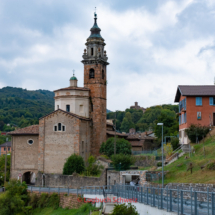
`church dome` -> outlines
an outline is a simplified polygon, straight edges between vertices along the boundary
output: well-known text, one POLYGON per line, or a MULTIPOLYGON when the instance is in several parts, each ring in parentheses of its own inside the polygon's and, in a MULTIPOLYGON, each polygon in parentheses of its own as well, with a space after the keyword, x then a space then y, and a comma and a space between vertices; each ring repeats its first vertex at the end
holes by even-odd
POLYGON ((69 79, 71 80, 76 80, 78 79, 74 76, 69 79))

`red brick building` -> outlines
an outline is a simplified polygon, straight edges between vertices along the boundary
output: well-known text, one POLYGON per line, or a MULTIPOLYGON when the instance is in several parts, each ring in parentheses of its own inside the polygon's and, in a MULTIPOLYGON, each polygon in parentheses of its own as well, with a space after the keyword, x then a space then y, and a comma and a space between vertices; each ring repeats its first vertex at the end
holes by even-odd
POLYGON ((215 124, 215 85, 193 85, 195 86, 187 85, 179 85, 176 94, 174 103, 175 102, 179 102, 179 139, 181 144, 187 144, 190 142, 185 132, 185 129, 189 127, 192 124, 199 124, 207 126, 214 126, 215 124))
POLYGON ((5 142, 5 143, 0 145, 0 155, 6 154, 7 151, 7 153, 11 152, 11 142, 5 142))

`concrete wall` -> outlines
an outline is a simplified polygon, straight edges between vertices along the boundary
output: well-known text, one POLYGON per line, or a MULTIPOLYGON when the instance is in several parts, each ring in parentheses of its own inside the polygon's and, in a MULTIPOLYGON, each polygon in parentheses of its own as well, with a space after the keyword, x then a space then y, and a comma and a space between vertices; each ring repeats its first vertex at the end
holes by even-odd
POLYGON ((23 175, 26 172, 33 172, 36 174, 38 170, 38 143, 39 139, 38 135, 15 135, 11 137, 13 138, 12 139, 11 164, 11 178, 19 179, 18 178, 19 174, 23 175), (33 144, 28 144, 28 140, 29 140, 31 139, 33 140, 33 144))
POLYGON ((120 182, 120 172, 118 171, 112 170, 108 170, 107 173, 107 185, 112 185, 121 183, 120 182))
POLYGON ((83 116, 88 118, 89 116, 89 91, 79 90, 63 90, 59 91, 56 91, 55 94, 55 109, 56 111, 59 104, 59 108, 65 111, 66 111, 66 105, 70 105, 70 112, 71 112, 78 115, 83 116), (83 108, 80 107, 82 104, 83 108))
MULTIPOLYGON (((45 172, 45 181, 44 185, 50 187, 67 187, 76 189, 85 186, 104 186, 106 183, 106 170, 104 170, 101 175, 100 177, 92 177, 80 176, 77 174, 70 175, 54 174, 46 174, 45 172)), ((41 186, 43 184, 42 179, 42 174, 40 171, 37 176, 36 184, 37 186, 41 186)))

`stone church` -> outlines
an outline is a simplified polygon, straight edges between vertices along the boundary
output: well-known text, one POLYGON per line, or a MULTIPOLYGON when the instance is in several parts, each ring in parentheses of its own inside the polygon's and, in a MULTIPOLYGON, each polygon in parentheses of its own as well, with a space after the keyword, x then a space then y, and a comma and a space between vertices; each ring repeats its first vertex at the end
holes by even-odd
POLYGON ((39 119, 39 125, 34 125, 11 132, 12 140, 11 173, 11 178, 16 178, 24 180, 28 183, 34 183, 38 171, 44 173, 55 173, 62 174, 64 164, 67 158, 74 153, 81 155, 86 161, 90 154, 97 156, 99 155, 100 146, 106 139, 107 132, 106 113, 106 104, 107 70, 108 60, 105 49, 105 44, 104 40, 100 34, 101 29, 97 26, 97 16, 95 12, 94 24, 91 30, 91 35, 87 38, 86 45, 82 58, 82 62, 84 66, 84 87, 78 87, 78 79, 73 75, 70 80, 70 86, 65 88, 59 89, 54 91, 55 95, 55 110, 49 114, 39 119))

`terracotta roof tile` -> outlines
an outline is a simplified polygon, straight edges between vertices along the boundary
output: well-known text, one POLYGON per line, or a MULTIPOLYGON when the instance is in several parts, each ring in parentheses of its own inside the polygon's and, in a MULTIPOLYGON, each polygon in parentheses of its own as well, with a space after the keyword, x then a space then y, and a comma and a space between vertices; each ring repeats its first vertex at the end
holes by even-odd
MULTIPOLYGON (((106 133, 110 135, 114 135, 113 136, 115 135, 115 131, 111 131, 107 130, 106 133)), ((116 136, 122 136, 127 137, 127 134, 124 134, 116 132, 116 136)))
POLYGON ((86 91, 90 91, 90 89, 89 88, 81 87, 73 87, 69 86, 71 87, 63 88, 53 91, 55 92, 63 90, 77 90, 86 91))
POLYGON ((10 135, 18 135, 25 134, 25 135, 29 134, 38 135, 39 133, 39 125, 32 125, 27 127, 19 129, 18 129, 14 131, 7 133, 10 135))

